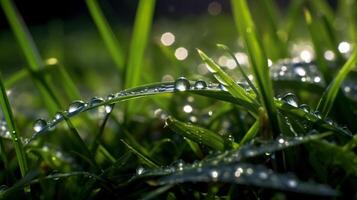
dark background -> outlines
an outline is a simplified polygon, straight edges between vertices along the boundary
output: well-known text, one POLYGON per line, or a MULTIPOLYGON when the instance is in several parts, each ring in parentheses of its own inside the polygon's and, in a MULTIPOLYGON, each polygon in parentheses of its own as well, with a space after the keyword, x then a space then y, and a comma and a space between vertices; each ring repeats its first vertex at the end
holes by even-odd
MULTIPOLYGON (((85 3, 85 0, 74 0, 70 1, 56 0, 14 0, 14 1, 25 21, 29 25, 41 25, 53 20, 71 20, 89 16, 85 3)), ((176 19, 185 16, 185 17, 199 15, 207 12, 207 5, 213 1, 211 0, 157 0, 155 12, 155 19, 162 17, 176 19)), ((121 23, 126 24, 132 24, 134 17, 138 1, 136 0, 98 0, 99 3, 105 12, 105 14, 113 17, 121 23)), ((229 0, 215 0, 222 5, 222 12, 230 12, 229 4, 229 0)), ((8 28, 2 9, 0 12, 0 29, 8 28)), ((283 10, 288 5, 290 1, 284 0, 276 0, 281 10, 283 10)), ((330 4, 335 7, 337 1, 329 0, 330 4)))

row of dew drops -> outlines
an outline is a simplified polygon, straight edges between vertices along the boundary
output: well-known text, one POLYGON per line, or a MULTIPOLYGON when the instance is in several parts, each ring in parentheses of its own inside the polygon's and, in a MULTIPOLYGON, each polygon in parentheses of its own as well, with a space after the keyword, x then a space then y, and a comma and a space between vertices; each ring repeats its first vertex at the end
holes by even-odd
MULTIPOLYGON (((87 102, 77 100, 71 103, 66 111, 62 112, 59 112, 54 115, 53 119, 49 120, 40 119, 36 120, 34 124, 33 129, 36 133, 40 133, 46 130, 53 130, 58 123, 62 121, 66 118, 71 117, 79 113, 96 107, 103 106, 106 113, 111 113, 113 106, 112 101, 118 100, 119 101, 121 97, 127 97, 148 94, 158 92, 172 92, 176 91, 197 90, 221 90, 226 91, 226 88, 221 84, 209 83, 208 85, 205 81, 201 80, 195 81, 191 87, 190 81, 183 77, 180 77, 173 83, 164 84, 160 85, 155 85, 146 87, 142 87, 130 90, 125 90, 121 92, 115 94, 111 94, 104 98, 98 97, 94 97, 87 102)), ((316 81, 317 77, 321 77, 316 71, 315 69, 306 71, 306 67, 309 68, 314 68, 314 66, 303 64, 299 64, 295 63, 288 67, 289 69, 297 66, 298 70, 294 68, 292 73, 294 73, 299 76, 303 75, 306 76, 311 73, 307 71, 314 71, 313 75, 316 83, 323 84, 323 80, 316 81), (305 70, 304 73, 301 71, 305 70)), ((292 94, 290 94, 281 99, 280 99, 293 106, 297 107, 296 97, 292 94)), ((273 67, 274 69, 285 70, 289 62, 285 61, 277 65, 281 67, 273 67)), ((307 105, 303 104, 298 106, 307 112, 310 110, 307 105)), ((3 136, 8 132, 6 128, 1 128, 0 135, 3 136)), ((245 83, 240 83, 245 89, 250 90, 245 83)), ((319 113, 315 113, 319 118, 319 113)), ((274 71, 273 74, 273 79, 274 77, 274 71)))

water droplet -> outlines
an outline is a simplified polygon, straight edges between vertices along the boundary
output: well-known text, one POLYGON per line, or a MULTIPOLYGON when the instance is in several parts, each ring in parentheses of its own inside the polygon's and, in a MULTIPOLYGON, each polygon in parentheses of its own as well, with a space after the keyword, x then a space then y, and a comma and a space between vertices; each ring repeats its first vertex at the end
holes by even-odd
POLYGON ((138 167, 136 170, 136 174, 139 175, 143 174, 145 170, 143 167, 138 167))
POLYGON ((297 181, 292 179, 290 179, 287 181, 287 185, 290 187, 296 187, 297 185, 297 181))
POLYGON ((106 98, 107 101, 111 100, 116 96, 113 94, 109 94, 106 98))
POLYGON ((175 82, 175 87, 174 85, 175 90, 180 91, 185 91, 189 89, 190 88, 190 84, 188 80, 186 78, 182 77, 178 78, 175 82))
POLYGON ((94 97, 90 100, 89 105, 91 106, 95 106, 103 102, 104 101, 103 98, 98 97, 94 97))
POLYGON ((109 104, 111 105, 106 105, 105 108, 105 112, 108 114, 112 112, 114 105, 115 104, 109 104))
POLYGON ((311 110, 309 105, 305 104, 301 104, 299 107, 299 108, 308 113, 311 111, 309 110, 311 110))
POLYGON ((297 99, 295 95, 291 93, 288 93, 282 97, 281 100, 290 105, 294 107, 298 107, 297 99))
POLYGON ((58 121, 62 119, 63 118, 63 114, 61 112, 57 112, 54 117, 55 120, 58 121))
POLYGON ((199 80, 195 82, 194 87, 196 89, 205 89, 207 86, 206 82, 201 80, 199 80))
POLYGON ((73 101, 70 105, 68 109, 68 113, 71 114, 73 114, 79 112, 84 109, 85 105, 85 103, 84 102, 80 100, 75 100, 77 101, 73 101))
POLYGON ((322 119, 321 115, 319 111, 314 111, 313 113, 317 118, 322 119))
POLYGON ((219 86, 218 86, 220 90, 225 91, 229 91, 227 89, 223 84, 219 84, 219 86))
POLYGON ((211 176, 213 179, 217 179, 219 175, 218 171, 215 170, 211 172, 211 176))
POLYGON ((33 129, 35 132, 40 132, 46 128, 47 124, 47 123, 46 121, 42 119, 37 119, 39 120, 36 120, 34 124, 33 129))

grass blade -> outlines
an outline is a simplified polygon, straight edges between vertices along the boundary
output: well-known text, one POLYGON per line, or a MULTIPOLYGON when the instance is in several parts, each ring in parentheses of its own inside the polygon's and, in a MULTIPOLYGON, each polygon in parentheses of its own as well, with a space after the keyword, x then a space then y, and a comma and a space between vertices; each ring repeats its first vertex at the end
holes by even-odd
POLYGON ((232 96, 237 98, 242 99, 250 103, 254 102, 253 98, 249 96, 245 90, 240 86, 230 77, 223 71, 217 63, 216 63, 203 52, 201 50, 197 49, 198 52, 201 58, 207 65, 206 65, 209 70, 214 76, 228 91, 232 96))
POLYGON ((95 24, 96 24, 98 30, 111 56, 119 72, 123 72, 124 68, 124 55, 121 49, 118 41, 110 27, 110 26, 101 10, 101 9, 97 1, 98 0, 86 0, 86 4, 95 24))
MULTIPOLYGON (((134 27, 130 44, 127 62, 126 68, 125 81, 124 88, 130 88, 136 86, 140 83, 140 77, 144 61, 144 55, 148 40, 151 29, 152 21, 155 5, 156 0, 140 0, 139 3, 136 14, 134 27)), ((126 107, 126 112, 130 113, 133 108, 132 104, 129 102, 126 107)))
POLYGON ((288 191, 320 195, 325 196, 333 196, 337 195, 336 191, 326 185, 314 183, 303 182, 292 176, 287 174, 278 174, 263 166, 259 166, 246 163, 238 163, 236 164, 208 165, 201 167, 189 167, 165 177, 159 179, 159 184, 174 184, 190 182, 206 182, 213 183, 211 182, 233 183, 256 186, 266 188, 271 188, 288 191))
POLYGON ((256 29, 251 17, 247 3, 245 0, 231 0, 232 9, 236 26, 245 43, 245 47, 247 48, 251 65, 252 66, 253 74, 259 90, 260 94, 260 99, 268 115, 271 127, 270 127, 275 137, 279 134, 279 124, 277 115, 277 111, 273 102, 274 94, 272 84, 269 73, 269 69, 266 56, 263 50, 261 43, 257 34, 256 29))
POLYGON ((140 0, 139 3, 136 14, 135 22, 131 40, 127 63, 125 81, 125 88, 128 88, 136 86, 140 83, 140 76, 143 63, 145 50, 147 45, 151 27, 153 14, 154 12, 155 0, 140 0))
POLYGON ((137 149, 130 145, 126 142, 123 140, 120 141, 132 152, 136 155, 143 160, 143 162, 149 166, 149 167, 154 168, 159 168, 159 165, 157 164, 147 156, 145 155, 137 149))
POLYGON ((258 119, 251 127, 248 131, 244 136, 241 141, 239 145, 241 146, 247 143, 253 139, 254 139, 258 132, 260 127, 259 124, 260 124, 258 119))
POLYGON ((305 20, 308 27, 316 55, 316 57, 318 65, 317 65, 327 83, 331 83, 330 82, 332 78, 330 72, 328 68, 327 63, 324 57, 324 52, 322 48, 324 46, 324 42, 322 37, 321 36, 320 24, 317 23, 317 21, 313 20, 312 16, 309 10, 305 9, 304 12, 305 20))
POLYGON ((61 107, 60 103, 51 89, 44 77, 38 76, 36 72, 42 67, 44 66, 44 64, 27 28, 22 19, 11 0, 1 0, 0 2, 6 16, 14 33, 25 56, 28 63, 28 70, 32 76, 37 87, 38 88, 49 111, 53 114, 61 107))
POLYGON ((258 91, 254 85, 244 71, 242 67, 238 61, 236 57, 230 49, 226 46, 222 44, 218 44, 217 46, 222 49, 224 50, 232 57, 245 80, 246 80, 250 87, 254 92, 257 97, 259 97, 259 95, 258 91))
POLYGON ((28 167, 27 160, 25 152, 23 148, 22 142, 19 136, 19 134, 16 127, 15 122, 9 101, 7 97, 6 91, 1 77, 0 78, 0 105, 3 112, 4 117, 7 123, 8 129, 10 133, 12 140, 12 142, 14 146, 17 159, 20 169, 22 177, 24 177, 28 171, 28 167))
POLYGON ((355 49, 350 57, 344 65, 340 70, 335 78, 330 84, 326 90, 321 98, 317 107, 317 108, 321 113, 322 117, 325 118, 329 113, 332 107, 339 90, 343 81, 351 70, 356 66, 357 60, 357 49, 355 49))
POLYGON ((236 144, 223 138, 222 136, 211 131, 207 129, 190 124, 182 122, 179 121, 170 116, 166 119, 166 123, 169 128, 176 133, 188 138, 195 142, 199 144, 203 144, 212 148, 212 149, 219 150, 223 150, 236 145, 236 144))

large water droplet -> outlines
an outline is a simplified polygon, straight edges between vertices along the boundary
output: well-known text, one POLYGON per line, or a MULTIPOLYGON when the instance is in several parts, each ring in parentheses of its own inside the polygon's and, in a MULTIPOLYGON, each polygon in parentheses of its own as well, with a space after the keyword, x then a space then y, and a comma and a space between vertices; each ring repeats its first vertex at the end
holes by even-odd
POLYGON ((34 124, 33 129, 35 132, 40 132, 44 129, 46 128, 47 124, 47 122, 46 121, 42 119, 37 119, 39 120, 36 120, 34 124))
POLYGON ((98 97, 94 97, 90 100, 89 105, 91 106, 95 106, 103 102, 104 101, 103 98, 98 97))
POLYGON ((186 78, 182 77, 178 78, 175 82, 175 90, 180 91, 185 91, 189 89, 190 88, 190 84, 188 80, 186 78))
POLYGON ((78 100, 74 101, 70 104, 70 105, 68 109, 68 113, 71 114, 73 114, 79 112, 84 109, 85 105, 86 104, 82 101, 78 100))
POLYGON ((297 99, 295 95, 291 93, 288 93, 282 97, 281 100, 290 105, 294 107, 298 107, 297 99))
POLYGON ((205 89, 207 86, 206 82, 202 80, 199 80, 195 82, 194 87, 196 89, 205 89))

